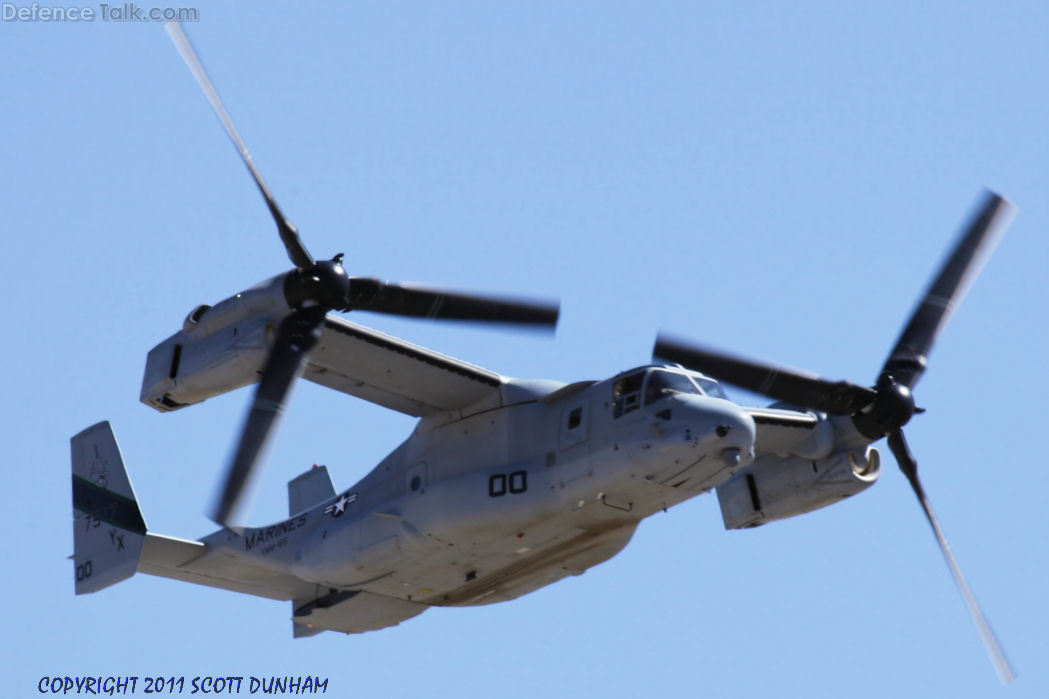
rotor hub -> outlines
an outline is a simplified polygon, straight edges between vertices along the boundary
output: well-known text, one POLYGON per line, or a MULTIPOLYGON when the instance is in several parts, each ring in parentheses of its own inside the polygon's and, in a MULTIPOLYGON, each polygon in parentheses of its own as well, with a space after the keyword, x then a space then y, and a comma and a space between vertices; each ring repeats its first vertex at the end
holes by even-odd
POLYGON ((877 393, 874 402, 853 416, 853 422, 861 433, 870 438, 878 438, 889 434, 908 423, 915 411, 915 404, 912 392, 908 386, 898 382, 890 376, 883 374, 875 388, 877 393))
POLYGON ((291 308, 301 308, 309 301, 330 310, 341 310, 346 307, 349 288, 349 279, 341 263, 341 254, 330 260, 318 261, 306 268, 290 272, 285 279, 284 291, 286 300, 291 308))

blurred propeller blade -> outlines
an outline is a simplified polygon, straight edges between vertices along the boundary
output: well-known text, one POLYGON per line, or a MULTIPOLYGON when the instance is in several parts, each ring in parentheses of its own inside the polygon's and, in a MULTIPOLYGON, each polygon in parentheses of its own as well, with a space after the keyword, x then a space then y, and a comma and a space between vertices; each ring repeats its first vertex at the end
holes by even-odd
POLYGON ((283 409, 290 387, 302 369, 306 355, 319 341, 326 312, 322 306, 311 306, 292 313, 282 321, 262 374, 252 405, 248 412, 234 457, 228 468, 222 491, 212 511, 211 519, 224 526, 229 526, 235 515, 242 494, 251 479, 263 450, 283 409))
POLYGON ((350 277, 348 304, 349 309, 420 318, 515 324, 555 327, 559 316, 559 306, 556 302, 530 301, 518 299, 494 297, 405 284, 387 283, 377 279, 362 277, 350 277))
POLYGON ((659 335, 653 355, 679 363, 735 385, 800 407, 811 408, 833 415, 851 415, 856 431, 873 441, 885 436, 901 470, 909 481, 924 511, 947 563, 999 677, 1003 683, 1011 682, 1015 675, 979 606, 947 542, 918 476, 917 463, 904 438, 902 428, 917 411, 911 390, 924 372, 931 347, 970 287, 1015 212, 1013 205, 999 195, 988 192, 985 199, 944 262, 902 331, 874 386, 867 388, 846 382, 830 382, 811 374, 739 358, 659 335))
POLYGON ((979 605, 974 596, 948 543, 921 484, 917 471, 917 463, 907 444, 901 429, 897 429, 888 436, 888 444, 897 461, 900 468, 910 483, 924 511, 951 572, 980 635, 982 641, 1001 682, 1006 685, 1015 679, 1015 675, 979 605))
POLYGON ((936 339, 965 295, 1015 214, 1015 207, 1007 200, 995 193, 988 191, 978 211, 967 226, 911 316, 883 368, 882 375, 891 376, 896 382, 911 388, 917 383, 925 369, 929 352, 936 339))
POLYGON ((292 262, 301 270, 314 264, 314 259, 306 249, 299 236, 297 229, 289 222, 281 211, 230 117, 187 36, 177 21, 169 21, 165 26, 166 31, 209 102, 229 137, 237 149, 257 185, 276 223, 282 241, 292 262))
POLYGON ((844 381, 832 382, 806 372, 771 365, 704 348, 661 333, 658 337, 652 355, 683 365, 739 387, 795 405, 820 411, 833 415, 851 415, 867 405, 877 396, 874 390, 844 381))

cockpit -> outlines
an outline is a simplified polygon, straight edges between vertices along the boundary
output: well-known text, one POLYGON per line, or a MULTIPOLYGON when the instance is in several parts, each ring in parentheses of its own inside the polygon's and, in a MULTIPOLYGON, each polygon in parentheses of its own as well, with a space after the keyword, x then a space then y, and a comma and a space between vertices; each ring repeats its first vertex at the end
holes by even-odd
POLYGON ((726 398, 725 393, 717 382, 699 374, 666 368, 650 367, 627 373, 613 381, 613 417, 618 418, 643 406, 651 405, 675 394, 691 394, 706 395, 719 398, 726 398))

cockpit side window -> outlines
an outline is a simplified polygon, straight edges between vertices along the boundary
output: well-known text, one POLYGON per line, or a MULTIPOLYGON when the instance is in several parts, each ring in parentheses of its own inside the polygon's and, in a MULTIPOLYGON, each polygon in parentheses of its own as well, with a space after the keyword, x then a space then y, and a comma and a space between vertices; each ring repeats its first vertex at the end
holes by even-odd
POLYGON ((664 371, 657 370, 652 372, 649 376, 644 398, 645 405, 649 405, 675 393, 696 394, 701 393, 685 375, 664 371))
POLYGON ((644 379, 644 372, 639 372, 616 380, 613 385, 613 417, 618 418, 622 415, 637 409, 641 407, 641 391, 644 379))

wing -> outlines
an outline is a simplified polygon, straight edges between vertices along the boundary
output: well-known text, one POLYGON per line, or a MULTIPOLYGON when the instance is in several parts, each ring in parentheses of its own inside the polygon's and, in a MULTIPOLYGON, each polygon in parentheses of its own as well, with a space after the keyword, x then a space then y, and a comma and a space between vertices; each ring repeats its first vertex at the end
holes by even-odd
POLYGON ((304 378, 322 385, 412 416, 422 417, 439 412, 459 410, 488 398, 499 404, 500 388, 506 379, 498 374, 337 317, 329 315, 326 319, 321 340, 309 356, 304 378))
POLYGON ((754 420, 756 429, 755 450, 760 453, 783 453, 789 451, 791 447, 808 438, 818 428, 819 422, 815 414, 785 409, 744 407, 754 420))

